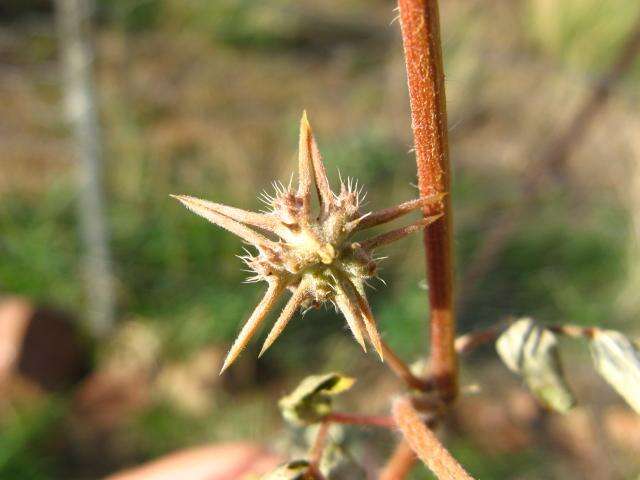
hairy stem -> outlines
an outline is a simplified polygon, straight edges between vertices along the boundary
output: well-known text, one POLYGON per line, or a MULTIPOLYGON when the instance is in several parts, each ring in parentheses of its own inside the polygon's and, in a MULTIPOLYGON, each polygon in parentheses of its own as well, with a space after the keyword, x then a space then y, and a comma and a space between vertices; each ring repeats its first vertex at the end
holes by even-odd
POLYGON ((400 398, 393 403, 392 410, 393 417, 409 446, 430 470, 441 480, 474 480, 446 449, 432 431, 425 425, 408 398, 400 398))
POLYGON ((378 235, 369 239, 358 242, 363 249, 371 251, 399 240, 421 229, 438 220, 442 215, 434 215, 422 219, 406 226, 398 228, 386 233, 378 235))
POLYGON ((432 195, 434 196, 420 198, 404 202, 396 206, 369 213, 369 214, 353 222, 357 222, 357 229, 362 230, 386 223, 390 222, 417 209, 428 206, 441 200, 444 195, 432 195))
MULTIPOLYGON (((450 175, 444 83, 444 73, 440 40, 438 0, 398 0, 403 44, 405 54, 418 178, 418 183, 421 197, 449 193, 450 187, 450 175)), ((438 213, 445 214, 424 231, 424 242, 427 260, 427 278, 429 286, 430 320, 431 371, 438 388, 446 399, 453 399, 457 392, 457 357, 454 349, 455 329, 455 319, 453 307, 453 277, 452 266, 453 258, 451 241, 452 223, 450 195, 446 195, 436 204, 422 208, 425 217, 438 213)))

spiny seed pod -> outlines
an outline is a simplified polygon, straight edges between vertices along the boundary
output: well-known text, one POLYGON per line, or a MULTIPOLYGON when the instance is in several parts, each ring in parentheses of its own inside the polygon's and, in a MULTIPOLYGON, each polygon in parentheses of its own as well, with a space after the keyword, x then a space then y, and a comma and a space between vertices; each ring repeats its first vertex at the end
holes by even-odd
POLYGON ((353 236, 360 231, 389 222, 416 209, 441 202, 441 194, 409 201, 388 209, 362 214, 360 208, 364 197, 357 183, 348 178, 346 184, 341 180, 339 194, 331 190, 320 154, 305 112, 301 118, 299 146, 299 182, 297 190, 274 182, 275 195, 263 193, 262 200, 270 207, 267 213, 251 212, 183 195, 172 195, 190 210, 238 236, 256 248, 257 252, 239 257, 256 274, 248 278, 248 282, 267 281, 267 292, 243 327, 225 359, 221 373, 231 365, 245 347, 284 291, 288 289, 292 294, 268 335, 259 356, 268 349, 284 329, 298 308, 311 308, 329 302, 342 312, 356 340, 366 353, 365 334, 382 360, 383 352, 381 340, 364 289, 367 279, 376 277, 377 260, 374 255, 375 250, 423 228, 437 219, 440 215, 424 218, 414 223, 362 241, 354 241, 353 236), (315 183, 319 203, 319 212, 311 212, 311 183, 315 183))

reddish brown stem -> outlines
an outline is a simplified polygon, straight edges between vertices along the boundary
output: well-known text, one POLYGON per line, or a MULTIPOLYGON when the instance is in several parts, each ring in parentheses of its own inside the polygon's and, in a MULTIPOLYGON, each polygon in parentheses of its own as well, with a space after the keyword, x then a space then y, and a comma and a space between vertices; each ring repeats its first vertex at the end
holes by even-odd
POLYGON ((585 327, 573 325, 546 325, 545 328, 562 335, 574 338, 584 338, 591 339, 594 335, 599 329, 595 327, 585 327))
POLYGON ((354 425, 373 426, 391 429, 395 428, 395 421, 389 416, 379 416, 356 414, 334 412, 329 414, 324 418, 325 422, 330 422, 342 424, 354 425))
MULTIPOLYGON (((450 189, 450 176, 443 64, 440 38, 438 0, 398 0, 403 44, 405 54, 419 186, 421 197, 449 193, 450 189)), ((454 348, 455 330, 455 320, 453 308, 453 286, 451 237, 452 225, 450 195, 445 195, 439 203, 423 208, 424 217, 440 212, 445 215, 424 231, 424 242, 427 260, 427 278, 429 286, 430 320, 431 372, 438 388, 446 399, 453 399, 457 392, 457 360, 454 348)))
POLYGON ((434 384, 413 374, 407 364, 381 339, 380 340, 385 363, 392 371, 397 376, 402 380, 403 380, 408 387, 422 391, 427 391, 432 389, 434 384))
POLYGON ((331 423, 325 419, 319 426, 314 442, 309 452, 309 462, 313 468, 317 470, 322 457, 323 452, 325 447, 329 429, 331 423))
MULTIPOLYGON (((503 332, 507 325, 503 324, 498 324, 487 329, 468 333, 458 337, 455 342, 455 348, 458 354, 467 354, 483 344, 496 340, 499 335, 503 332)), ((598 329, 595 327, 585 327, 573 325, 542 325, 547 329, 555 333, 565 336, 575 338, 592 338, 598 329)))
POLYGON ((396 447, 392 455, 379 475, 379 480, 400 480, 405 478, 410 472, 418 459, 409 445, 405 440, 402 440, 396 447))
MULTIPOLYGON (((309 480, 326 480, 326 478, 322 473, 317 465, 311 463, 310 467, 311 479, 309 480)), ((308 477, 304 476, 305 480, 308 477)))
POLYGON ((430 470, 441 480, 474 480, 446 449, 435 435, 425 424, 408 398, 400 398, 393 403, 392 410, 393 417, 409 446, 430 470))

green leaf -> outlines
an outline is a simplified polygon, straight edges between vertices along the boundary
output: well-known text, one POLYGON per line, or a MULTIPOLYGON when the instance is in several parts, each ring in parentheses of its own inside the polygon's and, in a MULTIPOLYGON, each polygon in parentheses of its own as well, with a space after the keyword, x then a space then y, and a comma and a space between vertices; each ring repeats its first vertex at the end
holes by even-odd
POLYGON ((316 478, 313 474, 308 461, 304 460, 295 460, 279 467, 275 470, 261 477, 264 480, 313 480, 316 478))
POLYGON ((351 388, 355 379, 335 373, 311 376, 305 378, 292 393, 282 398, 278 403, 284 418, 295 425, 306 425, 319 422, 331 411, 331 397, 351 388))
POLYGON ((522 376, 531 391, 542 404, 551 409, 564 413, 575 405, 575 400, 565 381, 558 350, 556 337, 553 333, 530 318, 524 318, 516 321, 504 332, 500 336, 496 342, 496 349, 503 362, 512 371, 522 376))
POLYGON ((597 371, 626 401, 636 412, 640 414, 640 351, 638 345, 621 333, 613 330, 596 330, 591 341, 591 351, 594 364, 597 371))

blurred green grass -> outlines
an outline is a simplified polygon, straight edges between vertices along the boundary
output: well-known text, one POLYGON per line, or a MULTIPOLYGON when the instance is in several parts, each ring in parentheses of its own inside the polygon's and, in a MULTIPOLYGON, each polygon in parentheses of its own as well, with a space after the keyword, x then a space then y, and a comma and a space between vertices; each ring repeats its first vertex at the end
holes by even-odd
POLYGON ((0 478, 34 480, 52 478, 52 474, 59 468, 59 462, 50 452, 50 444, 54 442, 56 431, 60 426, 66 408, 63 401, 58 398, 49 398, 24 406, 15 407, 11 414, 0 419, 0 428, 2 432, 0 436, 0 478))

